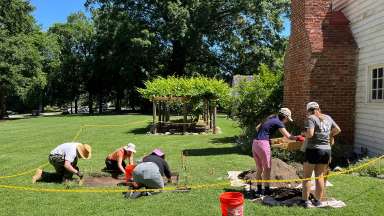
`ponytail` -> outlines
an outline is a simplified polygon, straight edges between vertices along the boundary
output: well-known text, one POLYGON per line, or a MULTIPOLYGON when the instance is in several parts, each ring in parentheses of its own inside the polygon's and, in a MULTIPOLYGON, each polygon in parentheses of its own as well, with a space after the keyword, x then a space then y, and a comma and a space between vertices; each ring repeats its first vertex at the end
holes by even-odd
POLYGON ((314 115, 319 118, 320 122, 323 122, 325 120, 325 116, 322 114, 320 109, 310 109, 309 111, 311 115, 314 115), (316 112, 314 111, 318 110, 318 112, 316 112))

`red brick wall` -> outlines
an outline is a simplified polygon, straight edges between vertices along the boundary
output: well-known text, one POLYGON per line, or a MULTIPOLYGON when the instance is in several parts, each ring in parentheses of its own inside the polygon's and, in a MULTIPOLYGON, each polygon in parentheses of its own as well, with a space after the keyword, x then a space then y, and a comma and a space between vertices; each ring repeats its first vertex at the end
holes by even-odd
POLYGON ((354 124, 355 88, 355 76, 357 69, 357 46, 355 42, 351 31, 349 27, 349 22, 341 12, 331 12, 331 0, 292 0, 292 30, 288 48, 285 59, 284 103, 288 107, 292 109, 296 124, 302 126, 304 122, 306 113, 305 108, 305 104, 310 101, 316 101, 319 103, 323 113, 330 114, 341 127, 342 133, 340 137, 344 142, 353 144, 354 124))

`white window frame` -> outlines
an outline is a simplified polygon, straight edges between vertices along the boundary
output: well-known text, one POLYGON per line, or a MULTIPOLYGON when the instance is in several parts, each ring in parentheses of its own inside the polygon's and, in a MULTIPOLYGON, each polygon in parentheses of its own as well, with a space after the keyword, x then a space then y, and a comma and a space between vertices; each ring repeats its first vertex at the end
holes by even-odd
POLYGON ((368 67, 368 102, 371 103, 384 103, 384 64, 379 64, 377 65, 373 65, 368 67), (376 89, 373 89, 373 79, 382 79, 383 81, 381 88, 377 88, 379 87, 377 83, 376 89), (375 90, 377 91, 381 90, 382 92, 382 99, 377 99, 378 97, 378 92, 376 94, 376 99, 373 99, 372 94, 372 92, 375 90), (373 78, 373 72, 376 68, 377 70, 377 78, 373 78), (383 71, 382 73, 382 77, 379 77, 379 74, 380 75, 378 70, 381 69, 381 67, 383 71))

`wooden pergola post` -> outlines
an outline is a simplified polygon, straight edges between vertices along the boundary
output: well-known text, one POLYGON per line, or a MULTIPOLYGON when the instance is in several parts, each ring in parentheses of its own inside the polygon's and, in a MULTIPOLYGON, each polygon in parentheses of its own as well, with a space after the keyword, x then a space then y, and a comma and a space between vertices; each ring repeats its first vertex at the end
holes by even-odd
POLYGON ((213 114, 212 104, 211 100, 209 100, 209 104, 208 108, 209 114, 209 124, 211 130, 213 127, 213 120, 212 122, 213 114))
POLYGON ((217 132, 216 127, 216 123, 217 109, 217 105, 216 100, 213 104, 213 116, 212 120, 213 124, 213 134, 216 134, 217 132))
POLYGON ((157 101, 153 100, 153 129, 152 133, 155 134, 157 133, 157 129, 156 116, 157 115, 156 112, 156 108, 157 110, 156 106, 156 102, 157 101))
POLYGON ((183 101, 183 124, 184 122, 183 127, 183 133, 186 133, 187 129, 187 105, 185 101, 183 101))

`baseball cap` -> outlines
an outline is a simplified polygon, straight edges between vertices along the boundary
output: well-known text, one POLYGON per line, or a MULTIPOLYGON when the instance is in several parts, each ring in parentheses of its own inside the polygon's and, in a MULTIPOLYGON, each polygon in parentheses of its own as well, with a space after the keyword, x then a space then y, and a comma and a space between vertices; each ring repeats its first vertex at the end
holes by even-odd
POLYGON ((307 111, 311 109, 319 109, 319 104, 316 102, 309 102, 306 107, 307 111))
POLYGON ((279 112, 279 114, 281 114, 285 116, 290 120, 288 121, 293 121, 292 116, 291 118, 291 113, 290 109, 286 108, 281 108, 279 112))

